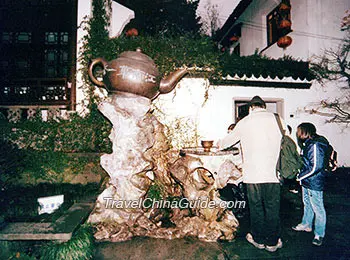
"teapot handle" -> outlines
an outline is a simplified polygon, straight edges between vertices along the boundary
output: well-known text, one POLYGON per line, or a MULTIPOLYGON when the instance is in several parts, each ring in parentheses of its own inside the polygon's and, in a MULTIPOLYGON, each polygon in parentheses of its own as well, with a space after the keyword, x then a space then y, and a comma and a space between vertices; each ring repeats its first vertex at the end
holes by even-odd
POLYGON ((105 70, 106 64, 107 66, 107 61, 105 59, 101 58, 97 58, 93 60, 89 66, 88 70, 88 74, 92 82, 96 85, 100 87, 106 87, 106 85, 101 81, 97 80, 95 76, 93 74, 93 70, 96 65, 101 65, 105 70))

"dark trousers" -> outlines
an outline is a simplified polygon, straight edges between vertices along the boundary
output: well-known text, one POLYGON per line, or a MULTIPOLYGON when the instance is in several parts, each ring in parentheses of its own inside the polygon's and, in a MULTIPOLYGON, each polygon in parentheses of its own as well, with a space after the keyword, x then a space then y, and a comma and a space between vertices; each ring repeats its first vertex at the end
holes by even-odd
POLYGON ((280 236, 280 183, 262 183, 260 184, 247 184, 247 194, 249 206, 250 214, 251 233, 254 239, 257 243, 272 246, 276 245, 280 236))

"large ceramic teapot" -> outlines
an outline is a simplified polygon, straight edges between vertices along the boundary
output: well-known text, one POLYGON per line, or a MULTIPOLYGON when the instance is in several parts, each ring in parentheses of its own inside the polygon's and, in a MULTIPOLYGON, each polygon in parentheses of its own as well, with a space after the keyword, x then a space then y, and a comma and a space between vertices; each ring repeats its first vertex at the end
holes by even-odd
POLYGON ((165 78, 161 79, 159 72, 153 60, 148 56, 142 53, 141 49, 139 48, 135 51, 126 51, 120 54, 118 58, 109 62, 102 58, 94 59, 90 65, 88 71, 89 76, 92 82, 98 86, 106 88, 109 93, 126 92, 146 97, 150 99, 154 99, 160 94, 168 93, 174 89, 177 83, 187 72, 186 68, 177 70, 169 75, 165 78), (104 70, 103 80, 101 81, 96 78, 93 72, 95 66, 102 66, 104 70))

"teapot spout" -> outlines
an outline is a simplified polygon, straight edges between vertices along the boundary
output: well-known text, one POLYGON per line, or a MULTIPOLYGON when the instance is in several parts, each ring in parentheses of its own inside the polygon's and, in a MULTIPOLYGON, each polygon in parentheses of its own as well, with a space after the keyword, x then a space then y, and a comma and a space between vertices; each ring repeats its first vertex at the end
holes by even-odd
POLYGON ((166 78, 162 79, 160 83, 159 90, 160 94, 165 94, 170 92, 174 89, 176 85, 180 80, 187 72, 187 68, 183 68, 169 74, 166 78))

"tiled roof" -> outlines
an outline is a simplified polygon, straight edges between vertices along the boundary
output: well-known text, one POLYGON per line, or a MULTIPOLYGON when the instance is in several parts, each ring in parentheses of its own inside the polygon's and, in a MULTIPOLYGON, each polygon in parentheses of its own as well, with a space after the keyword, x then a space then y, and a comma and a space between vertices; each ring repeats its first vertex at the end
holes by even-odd
POLYGON ((279 88, 285 88, 306 89, 311 87, 312 81, 306 78, 302 79, 298 78, 294 79, 293 77, 284 77, 280 78, 276 76, 277 77, 272 77, 268 76, 266 77, 260 76, 256 77, 255 75, 248 76, 244 74, 244 75, 240 76, 234 73, 234 76, 228 75, 221 79, 217 79, 211 80, 211 83, 219 85, 227 85, 250 86, 270 87, 279 88))

